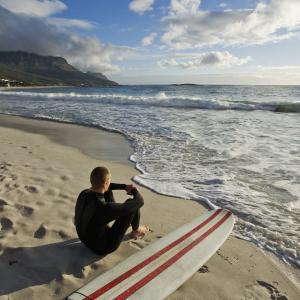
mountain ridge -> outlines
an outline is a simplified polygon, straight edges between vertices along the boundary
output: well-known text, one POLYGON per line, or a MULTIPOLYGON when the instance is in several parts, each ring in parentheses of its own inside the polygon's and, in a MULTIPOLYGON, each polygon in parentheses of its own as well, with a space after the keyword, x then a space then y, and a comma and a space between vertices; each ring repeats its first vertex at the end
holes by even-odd
POLYGON ((106 86, 115 86, 119 84, 106 78, 106 76, 101 73, 95 73, 89 72, 85 73, 79 70, 67 62, 65 58, 57 56, 45 56, 33 53, 22 51, 0 51, 0 86, 79 86, 95 87, 106 86))

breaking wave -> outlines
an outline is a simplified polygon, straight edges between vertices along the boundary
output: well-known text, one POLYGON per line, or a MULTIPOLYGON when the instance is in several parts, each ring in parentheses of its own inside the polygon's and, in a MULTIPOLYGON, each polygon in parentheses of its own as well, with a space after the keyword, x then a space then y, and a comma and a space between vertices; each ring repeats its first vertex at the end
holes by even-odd
POLYGON ((241 101, 208 99, 204 99, 204 97, 172 95, 168 95, 164 92, 160 92, 154 95, 133 95, 114 93, 92 94, 87 94, 71 92, 70 93, 52 92, 48 93, 40 92, 14 91, 0 91, 0 95, 5 96, 15 96, 41 100, 42 99, 64 100, 65 101, 71 100, 72 101, 83 101, 86 103, 94 103, 116 105, 124 105, 166 107, 170 108, 195 109, 220 110, 229 110, 252 111, 260 110, 283 113, 300 113, 300 102, 261 102, 241 101))

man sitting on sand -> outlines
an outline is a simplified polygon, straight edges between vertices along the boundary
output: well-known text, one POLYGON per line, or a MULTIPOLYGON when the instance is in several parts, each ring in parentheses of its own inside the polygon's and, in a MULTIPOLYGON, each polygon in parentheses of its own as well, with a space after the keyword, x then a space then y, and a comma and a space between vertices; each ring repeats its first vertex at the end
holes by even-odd
POLYGON ((140 218, 140 209, 144 203, 143 198, 136 188, 132 185, 119 184, 111 183, 111 175, 109 170, 104 167, 97 167, 91 171, 90 177, 91 188, 83 190, 78 197, 75 209, 75 224, 77 233, 80 240, 90 249, 94 252, 100 255, 105 255, 114 251, 118 248, 130 224, 132 228, 132 237, 137 238, 144 235, 148 230, 148 226, 139 226, 140 218), (118 190, 126 190, 128 195, 133 195, 133 198, 128 199, 123 203, 116 203, 114 197, 112 190, 118 190), (107 224, 112 221, 115 221, 111 227, 107 224))

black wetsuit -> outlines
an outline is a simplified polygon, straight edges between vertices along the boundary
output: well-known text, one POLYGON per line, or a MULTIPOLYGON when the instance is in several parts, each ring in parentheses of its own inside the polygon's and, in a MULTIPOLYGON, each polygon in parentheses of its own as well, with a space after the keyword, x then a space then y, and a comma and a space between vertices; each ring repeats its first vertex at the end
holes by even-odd
POLYGON ((126 189, 126 184, 117 184, 111 183, 108 191, 103 194, 95 192, 90 189, 83 190, 78 197, 75 209, 75 224, 77 233, 80 240, 90 249, 94 252, 100 255, 104 255, 112 252, 118 248, 130 224, 135 231, 139 227, 140 213, 139 208, 143 206, 144 202, 143 198, 136 189, 132 190, 133 198, 128 199, 123 203, 116 203, 112 191, 118 189, 126 189), (115 221, 111 227, 107 224, 115 219, 115 221))

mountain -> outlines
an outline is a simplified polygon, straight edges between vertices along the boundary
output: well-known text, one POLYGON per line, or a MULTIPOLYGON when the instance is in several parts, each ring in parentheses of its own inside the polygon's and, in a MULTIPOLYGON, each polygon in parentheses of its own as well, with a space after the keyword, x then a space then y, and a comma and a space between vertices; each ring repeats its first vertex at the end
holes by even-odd
POLYGON ((101 73, 91 72, 90 71, 85 74, 91 75, 98 78, 108 80, 108 79, 105 75, 101 73))
POLYGON ((9 51, 7 52, 0 52, 0 85, 7 86, 7 82, 12 86, 87 86, 91 87, 104 86, 113 86, 118 85, 116 82, 110 81, 107 77, 100 73, 90 73, 92 72, 85 73, 80 71, 68 63, 63 57, 43 56, 37 54, 20 51, 9 51))

